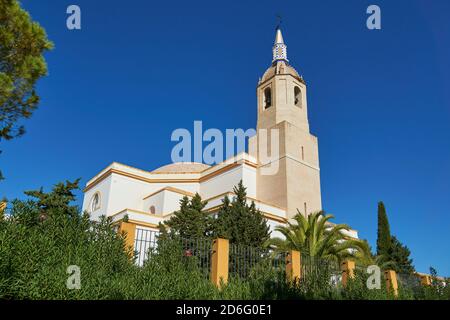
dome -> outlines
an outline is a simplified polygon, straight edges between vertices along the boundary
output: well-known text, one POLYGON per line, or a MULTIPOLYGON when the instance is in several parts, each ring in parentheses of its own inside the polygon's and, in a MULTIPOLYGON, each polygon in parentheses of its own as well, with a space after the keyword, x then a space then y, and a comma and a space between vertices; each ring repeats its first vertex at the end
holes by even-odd
POLYGON ((277 74, 282 75, 287 75, 285 74, 291 75, 303 83, 305 83, 303 79, 294 68, 284 61, 276 61, 267 69, 260 81, 260 83, 264 82, 272 77, 277 74))
POLYGON ((202 163, 192 162, 181 162, 177 163, 174 163, 163 166, 151 172, 154 173, 165 173, 169 174, 174 173, 199 173, 209 168, 210 168, 210 166, 202 163))

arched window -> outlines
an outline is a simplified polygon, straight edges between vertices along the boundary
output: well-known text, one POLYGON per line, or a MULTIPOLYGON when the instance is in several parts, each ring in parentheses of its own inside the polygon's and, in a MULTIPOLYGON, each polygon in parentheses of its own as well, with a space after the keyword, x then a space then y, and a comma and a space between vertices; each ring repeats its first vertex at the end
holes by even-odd
POLYGON ((271 107, 272 103, 272 101, 271 88, 266 88, 264 91, 264 109, 271 107))
POLYGON ((99 209, 100 207, 100 193, 98 192, 96 192, 92 198, 91 200, 90 211, 93 212, 99 209))
POLYGON ((295 105, 301 107, 302 105, 302 96, 301 89, 299 87, 295 86, 294 89, 294 101, 295 105))
POLYGON ((151 214, 155 214, 156 212, 155 206, 151 205, 153 206, 150 206, 150 212, 151 214))
POLYGON ((301 150, 301 155, 303 161, 304 159, 304 148, 302 145, 301 150))

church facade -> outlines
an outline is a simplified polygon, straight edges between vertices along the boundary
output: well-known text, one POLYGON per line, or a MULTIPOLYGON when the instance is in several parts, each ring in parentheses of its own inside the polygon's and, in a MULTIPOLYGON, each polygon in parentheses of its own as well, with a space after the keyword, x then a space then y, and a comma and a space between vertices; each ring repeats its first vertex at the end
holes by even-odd
MULTIPOLYGON (((179 203, 183 196, 191 197, 198 192, 208 203, 205 209, 213 214, 219 210, 225 194, 233 198, 233 189, 241 180, 247 189, 248 202, 253 201, 266 219, 272 231, 272 236, 278 236, 274 229, 278 225, 283 225, 299 212, 305 215, 322 209, 318 144, 317 138, 310 133, 308 118, 307 89, 305 81, 289 63, 287 56, 287 48, 280 29, 278 27, 273 48, 273 59, 270 66, 260 79, 257 86, 257 134, 249 139, 248 153, 241 153, 221 163, 211 166, 200 163, 173 163, 151 171, 143 170, 114 162, 88 181, 84 191, 83 210, 88 212, 95 221, 102 215, 112 217, 113 221, 121 221, 125 216, 141 230, 157 230, 159 223, 170 218, 175 210, 179 210, 179 203), (262 157, 261 155, 274 154, 270 136, 276 131, 278 143, 276 157, 262 157), (276 165, 276 172, 268 172, 269 167, 276 165)), ((347 235, 357 238, 357 231, 351 230, 347 235)))

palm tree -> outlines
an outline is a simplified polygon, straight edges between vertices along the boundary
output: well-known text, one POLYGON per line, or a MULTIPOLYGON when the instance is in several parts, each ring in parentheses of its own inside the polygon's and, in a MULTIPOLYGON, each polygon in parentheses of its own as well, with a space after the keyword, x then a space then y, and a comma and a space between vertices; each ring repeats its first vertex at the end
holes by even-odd
POLYGON ((373 255, 369 243, 365 240, 361 240, 359 246, 359 250, 355 254, 355 260, 358 265, 366 267, 371 265, 375 265, 379 266, 383 270, 392 269, 396 266, 395 262, 391 260, 385 255, 373 255))
POLYGON ((286 226, 278 226, 274 229, 284 235, 285 239, 275 238, 271 240, 271 245, 280 251, 295 250, 299 251, 312 258, 323 258, 339 262, 349 257, 354 257, 357 251, 361 256, 366 253, 361 249, 362 241, 357 239, 350 238, 342 232, 350 230, 349 226, 345 224, 333 224, 328 221, 335 217, 329 214, 325 215, 323 211, 310 214, 307 218, 299 212, 294 218, 294 223, 288 222, 286 226))

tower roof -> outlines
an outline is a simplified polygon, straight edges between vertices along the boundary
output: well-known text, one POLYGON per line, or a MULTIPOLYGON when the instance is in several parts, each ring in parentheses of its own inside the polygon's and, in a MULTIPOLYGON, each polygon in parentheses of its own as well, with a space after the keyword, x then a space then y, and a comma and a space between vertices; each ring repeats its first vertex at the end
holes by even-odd
POLYGON ((279 27, 277 27, 275 39, 275 42, 273 48, 273 62, 278 61, 288 61, 287 56, 287 47, 285 43, 284 42, 281 30, 279 27))
POLYGON ((258 83, 262 83, 271 78, 275 75, 280 74, 287 74, 291 75, 300 81, 304 83, 303 79, 295 69, 288 63, 287 54, 287 47, 284 41, 282 33, 279 25, 276 30, 275 40, 273 48, 273 56, 272 65, 268 68, 258 83))
POLYGON ((281 30, 278 26, 276 30, 275 44, 284 44, 284 42, 281 30))

